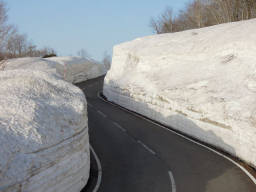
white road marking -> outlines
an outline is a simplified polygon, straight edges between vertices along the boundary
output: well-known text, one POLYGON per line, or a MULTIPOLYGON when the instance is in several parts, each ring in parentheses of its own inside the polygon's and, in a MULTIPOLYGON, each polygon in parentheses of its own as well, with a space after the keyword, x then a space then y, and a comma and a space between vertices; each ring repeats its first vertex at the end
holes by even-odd
POLYGON ((172 192, 176 192, 176 186, 175 182, 174 177, 171 171, 168 171, 171 182, 171 184, 172 192))
POLYGON ((125 130, 122 126, 115 122, 113 122, 114 125, 124 132, 126 132, 126 128, 125 130))
POLYGON ((98 113, 105 118, 106 118, 106 115, 102 112, 98 110, 97 111, 98 113))
POLYGON ((90 146, 90 150, 91 150, 94 157, 95 157, 98 169, 98 176, 96 185, 94 189, 93 188, 93 192, 97 192, 100 186, 102 178, 102 169, 100 161, 97 155, 91 145, 90 146))
POLYGON ((238 167, 251 179, 254 184, 256 184, 256 178, 249 173, 250 172, 246 170, 246 169, 236 162, 229 157, 205 145, 191 139, 185 136, 174 131, 167 128, 152 121, 148 120, 150 122, 151 122, 156 125, 163 128, 164 129, 173 133, 191 142, 196 144, 209 150, 210 151, 211 151, 220 156, 228 160, 232 163, 238 167))
POLYGON ((205 148, 226 159, 230 161, 232 163, 238 167, 251 179, 254 184, 256 184, 256 178, 253 177, 252 174, 239 164, 227 156, 207 146, 189 138, 186 136, 176 132, 175 131, 161 125, 157 123, 142 116, 132 112, 129 110, 121 107, 117 104, 113 104, 112 102, 108 101, 107 101, 100 96, 99 91, 97 95, 98 97, 98 98, 116 107, 138 117, 156 125, 159 127, 160 127, 181 137, 189 141, 205 148))
POLYGON ((156 153, 146 145, 142 142, 139 140, 137 142, 142 145, 145 149, 154 155, 156 155, 156 153))

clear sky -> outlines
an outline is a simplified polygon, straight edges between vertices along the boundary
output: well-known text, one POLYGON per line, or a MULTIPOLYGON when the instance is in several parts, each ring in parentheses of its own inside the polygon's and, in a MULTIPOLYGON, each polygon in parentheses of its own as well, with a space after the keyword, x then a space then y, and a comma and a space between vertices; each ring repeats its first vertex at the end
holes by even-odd
POLYGON ((21 33, 26 33, 33 43, 40 47, 47 46, 54 48, 58 54, 63 56, 70 55, 76 55, 78 50, 83 48, 88 52, 90 56, 98 60, 101 60, 105 51, 111 53, 114 45, 122 42, 131 40, 135 38, 152 34, 152 30, 149 26, 150 18, 157 16, 163 12, 167 6, 172 7, 175 12, 177 12, 184 7, 185 3, 190 0, 101 0, 5 0, 9 9, 9 22, 17 26, 21 33))

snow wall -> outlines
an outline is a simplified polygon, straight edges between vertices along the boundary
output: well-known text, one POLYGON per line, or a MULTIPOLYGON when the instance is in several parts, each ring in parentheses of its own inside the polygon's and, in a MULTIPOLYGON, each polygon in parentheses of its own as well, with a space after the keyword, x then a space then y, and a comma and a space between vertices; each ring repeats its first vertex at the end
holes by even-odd
POLYGON ((55 57, 45 58, 35 57, 31 57, 12 59, 7 60, 3 62, 0 66, 0 70, 9 70, 24 69, 44 71, 48 73, 55 74, 55 73, 65 80, 72 83, 77 83, 101 76, 105 74, 106 70, 103 64, 100 64, 93 60, 88 59, 79 57, 73 57, 70 56, 66 57, 55 57))
POLYGON ((70 191, 79 192, 86 184, 89 176, 90 162, 86 99, 82 91, 75 86, 57 77, 41 71, 21 70, 0 71, 0 158, 0 191, 7 192, 18 192, 22 191, 31 192, 61 192, 70 191))
POLYGON ((113 52, 112 65, 105 78, 103 92, 107 99, 133 111, 137 112, 200 140, 223 150, 242 159, 256 168, 256 44, 256 19, 245 21, 219 25, 206 28, 185 31, 177 33, 156 35, 141 38, 115 46, 113 52))
POLYGON ((23 191, 34 192, 53 191, 57 192, 70 191, 79 192, 86 184, 89 176, 90 162, 89 142, 88 133, 86 100, 82 91, 69 83, 76 83, 101 76, 106 73, 104 66, 92 60, 86 59, 79 57, 53 57, 49 58, 27 57, 28 58, 9 59, 0 63, 0 129, 0 168, 0 191, 8 192, 23 191))

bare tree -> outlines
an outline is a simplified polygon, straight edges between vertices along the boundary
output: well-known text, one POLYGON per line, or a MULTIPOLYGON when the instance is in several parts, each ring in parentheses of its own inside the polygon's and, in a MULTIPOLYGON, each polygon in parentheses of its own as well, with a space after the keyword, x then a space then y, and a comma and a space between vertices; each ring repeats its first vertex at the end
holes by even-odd
POLYGON ((27 55, 31 57, 33 57, 37 56, 36 51, 37 53, 37 49, 36 45, 33 45, 30 41, 27 46, 27 55))
POLYGON ((9 57, 11 58, 18 57, 30 56, 28 50, 29 42, 28 44, 27 36, 23 34, 14 33, 8 37, 6 46, 6 50, 5 54, 9 57))
POLYGON ((164 12, 164 13, 160 15, 157 19, 151 18, 150 25, 153 30, 158 33, 174 32, 174 24, 173 13, 172 9, 168 7, 164 12))
POLYGON ((180 31, 214 25, 224 23, 238 21, 247 19, 256 18, 256 0, 194 0, 187 4, 184 10, 180 11, 180 13, 175 17, 172 16, 171 12, 166 11, 162 14, 157 19, 151 18, 150 25, 154 32, 159 33, 175 32, 180 31))
POLYGON ((0 59, 2 59, 4 58, 4 54, 5 50, 4 51, 7 42, 8 36, 15 32, 15 28, 7 23, 8 19, 7 12, 6 4, 2 1, 0 1, 0 59))
POLYGON ((6 36, 8 32, 8 28, 9 28, 7 24, 7 13, 5 4, 1 1, 0 2, 0 38, 1 48, 3 45, 2 46, 5 35, 6 36))
POLYGON ((8 23, 8 18, 6 4, 2 1, 0 0, 0 60, 5 59, 19 57, 31 56, 32 57, 37 56, 37 57, 41 56, 50 55, 56 55, 56 51, 50 48, 37 49, 35 45, 32 44, 34 43, 29 42, 27 36, 23 34, 18 33, 18 32, 17 28, 9 24, 8 23))
POLYGON ((160 32, 161 34, 160 26, 160 22, 155 20, 154 18, 151 18, 149 26, 153 29, 153 31, 159 34, 160 32))

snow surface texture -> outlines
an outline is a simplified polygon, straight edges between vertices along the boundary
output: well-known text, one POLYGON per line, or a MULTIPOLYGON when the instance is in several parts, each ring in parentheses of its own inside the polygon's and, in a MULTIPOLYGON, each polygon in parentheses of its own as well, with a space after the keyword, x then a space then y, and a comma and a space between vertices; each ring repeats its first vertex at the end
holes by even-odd
POLYGON ((73 83, 76 83, 88 80, 88 79, 92 79, 103 75, 107 72, 103 64, 99 64, 95 61, 79 57, 52 57, 47 59, 48 61, 52 61, 58 63, 58 65, 56 65, 57 73, 59 74, 66 80, 73 83))
POLYGON ((170 34, 155 35, 137 39, 133 41, 114 46, 112 65, 104 80, 104 95, 110 100, 123 106, 176 129, 202 141, 222 149, 246 161, 256 168, 256 51, 256 19, 246 21, 226 24, 205 28, 170 34))
POLYGON ((29 70, 10 70, 0 72, 0 156, 0 191, 9 192, 18 192, 22 191, 31 192, 56 192, 71 191, 78 192, 87 184, 90 164, 88 133, 86 100, 84 94, 80 89, 61 79, 46 72, 29 70))
POLYGON ((44 71, 52 74, 56 74, 55 73, 65 80, 72 83, 76 83, 88 80, 89 79, 95 78, 105 74, 106 72, 104 65, 99 64, 95 61, 79 57, 52 57, 48 58, 28 57, 26 58, 10 59, 3 63, 0 67, 0 69, 5 70, 26 69, 44 71))

